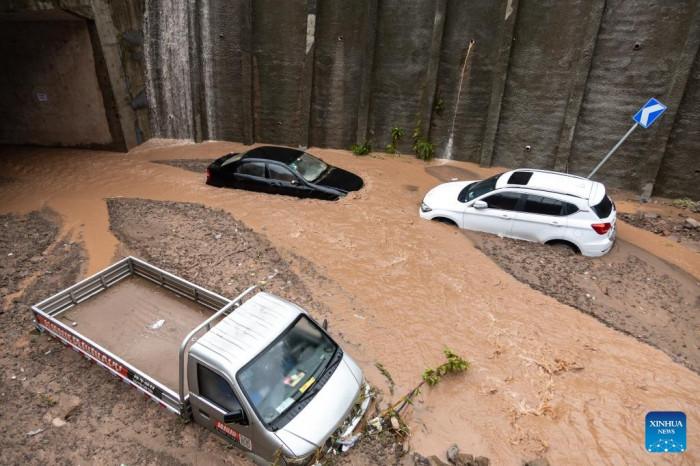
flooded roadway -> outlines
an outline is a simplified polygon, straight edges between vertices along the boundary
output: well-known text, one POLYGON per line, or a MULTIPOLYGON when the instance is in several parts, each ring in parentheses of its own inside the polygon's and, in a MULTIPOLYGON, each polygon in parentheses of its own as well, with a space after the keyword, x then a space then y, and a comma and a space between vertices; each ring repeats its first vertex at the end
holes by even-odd
MULTIPOLYGON (((365 189, 338 202, 303 200, 205 186, 202 175, 148 161, 165 159, 212 158, 243 146, 230 143, 165 145, 151 142, 127 155, 63 149, 3 148, 0 159, 3 177, 14 180, 0 184, 0 211, 23 213, 49 206, 63 217, 65 231, 73 230, 84 243, 89 257, 88 274, 112 263, 118 241, 110 233, 105 198, 123 196, 199 203, 227 211, 267 237, 283 253, 290 251, 307 259, 354 297, 355 309, 347 309, 332 297, 319 293, 332 310, 331 326, 357 345, 351 351, 361 363, 371 381, 381 386, 384 381, 373 365, 378 360, 391 372, 399 394, 417 384, 424 369, 441 363, 441 351, 446 345, 473 363, 467 375, 426 390, 411 415, 412 447, 424 454, 440 453, 453 441, 466 451, 491 457, 493 464, 513 464, 543 454, 554 464, 698 464, 699 425, 700 377, 660 352, 516 281, 480 252, 456 229, 418 219, 417 208, 423 194, 438 181, 425 172, 425 163, 409 158, 359 158, 342 151, 311 149, 327 161, 360 174, 366 181, 365 189), (688 415, 690 451, 682 455, 648 455, 644 450, 644 415, 651 410, 682 410, 688 415)), ((620 236, 649 250, 660 251, 666 259, 700 278, 697 256, 663 239, 627 226, 620 227, 620 236)), ((455 162, 460 167, 483 174, 497 171, 455 162)))

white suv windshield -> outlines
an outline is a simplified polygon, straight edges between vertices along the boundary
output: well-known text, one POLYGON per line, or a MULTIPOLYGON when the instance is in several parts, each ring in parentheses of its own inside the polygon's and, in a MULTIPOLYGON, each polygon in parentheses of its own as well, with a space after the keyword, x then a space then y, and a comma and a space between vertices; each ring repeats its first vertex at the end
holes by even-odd
POLYGON ((288 165, 295 170, 307 181, 311 182, 317 179, 329 166, 319 159, 307 153, 304 153, 288 165))
POLYGON ((238 373, 238 380, 246 396, 264 422, 270 424, 286 411, 314 385, 326 368, 338 347, 328 336, 305 316, 301 316, 298 321, 275 342, 238 373))
POLYGON ((469 185, 460 193, 458 199, 462 202, 468 202, 492 191, 495 189, 497 180, 502 174, 502 173, 469 185))

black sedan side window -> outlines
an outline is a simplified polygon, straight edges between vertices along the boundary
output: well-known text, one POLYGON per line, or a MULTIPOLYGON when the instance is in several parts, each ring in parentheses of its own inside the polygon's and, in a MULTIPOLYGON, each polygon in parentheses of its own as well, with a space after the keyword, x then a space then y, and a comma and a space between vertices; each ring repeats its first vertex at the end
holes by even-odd
POLYGON ((298 179, 289 169, 273 164, 268 164, 269 179, 286 182, 290 182, 298 179))
POLYGON ((244 162, 236 170, 238 174, 253 176, 263 178, 265 177, 265 164, 258 162, 244 162))

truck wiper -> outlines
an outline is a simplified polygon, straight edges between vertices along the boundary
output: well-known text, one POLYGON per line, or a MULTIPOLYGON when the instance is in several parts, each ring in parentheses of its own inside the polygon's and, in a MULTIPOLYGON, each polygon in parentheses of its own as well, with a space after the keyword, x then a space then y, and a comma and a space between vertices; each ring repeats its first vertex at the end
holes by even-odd
POLYGON ((322 388, 323 384, 319 383, 324 374, 337 366, 342 359, 342 357, 337 357, 338 355, 342 356, 342 352, 339 347, 336 347, 335 351, 325 366, 320 366, 314 372, 308 380, 316 379, 311 387, 305 391, 301 397, 297 399, 295 405, 312 397, 322 388))

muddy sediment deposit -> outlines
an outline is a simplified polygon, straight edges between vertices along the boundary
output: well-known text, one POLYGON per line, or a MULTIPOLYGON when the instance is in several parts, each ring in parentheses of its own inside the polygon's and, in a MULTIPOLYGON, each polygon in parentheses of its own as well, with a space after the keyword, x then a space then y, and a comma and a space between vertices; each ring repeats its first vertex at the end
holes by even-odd
POLYGON ((610 326, 663 350, 674 360, 687 366, 696 372, 700 372, 700 345, 698 339, 700 324, 700 283, 687 273, 622 240, 618 240, 611 252, 598 260, 577 255, 566 246, 547 246, 502 238, 492 235, 469 233, 480 249, 520 281, 564 303, 588 313, 610 326))
POLYGON ((191 171, 197 173, 205 173, 208 166, 210 164, 215 160, 213 159, 178 159, 174 160, 157 160, 152 162, 155 163, 167 165, 191 171))
POLYGON ((134 255, 154 264, 199 285, 230 298, 235 297, 253 284, 292 301, 312 311, 319 310, 321 306, 315 303, 309 290, 290 265, 264 236, 254 231, 222 210, 207 208, 200 204, 132 199, 108 199, 108 206, 111 230, 121 243, 119 249, 122 255, 134 255))
MULTIPOLYGON (((282 260, 264 261, 249 279, 260 282, 277 270, 269 289, 310 308, 315 317, 328 318, 331 330, 359 362, 369 380, 389 393, 375 363, 380 362, 392 375, 398 393, 405 393, 419 381, 422 371, 439 363, 446 345, 470 361, 471 369, 463 376, 424 390, 406 415, 412 431, 410 448, 427 456, 441 454, 455 441, 464 449, 490 458, 492 464, 519 464, 524 458, 545 457, 553 464, 647 464, 651 457, 644 450, 644 415, 651 410, 685 410, 690 425, 700 424, 700 377, 667 354, 517 280, 476 247, 459 230, 417 218, 418 206, 425 192, 437 183, 423 162, 404 157, 354 157, 345 151, 310 149, 325 160, 363 176, 366 188, 337 202, 298 199, 205 186, 203 174, 151 162, 191 158, 206 161, 245 147, 232 143, 176 144, 156 141, 125 155, 66 149, 3 148, 0 154, 0 171, 14 182, 0 184, 0 214, 25 215, 48 206, 62 218, 57 237, 73 232, 69 239, 83 248, 86 259, 60 262, 81 265, 74 275, 92 274, 125 253, 139 255, 200 284, 233 296, 250 261, 237 270, 232 260, 216 263, 228 250, 218 245, 235 226, 219 218, 227 214, 264 239, 282 260)), ((196 426, 182 426, 172 416, 45 336, 34 335, 26 306, 77 280, 78 276, 39 290, 22 282, 17 288, 25 308, 10 305, 1 316, 10 353, 2 356, 0 403, 1 462, 6 463, 153 463, 240 462, 234 450, 196 426), (82 400, 63 428, 52 427, 43 418, 62 392, 82 400), (30 437, 26 433, 41 428, 47 429, 30 437)), ((619 237, 700 278, 700 266, 687 247, 620 222, 619 237)), ((658 464, 700 463, 698 453, 692 449, 680 456, 655 455, 652 459, 658 464)), ((495 172, 467 163, 444 164, 482 176, 495 172)), ((688 445, 700 444, 698 430, 688 429, 688 445)), ((436 173, 453 178, 461 172, 442 169, 436 173)), ((22 261, 10 272, 16 278, 26 265, 22 261)), ((265 250, 262 242, 250 251, 265 250)), ((60 270, 58 262, 45 270, 60 270)))
POLYGON ((695 214, 694 216, 689 213, 685 216, 681 214, 674 216, 663 216, 657 213, 651 212, 637 212, 635 213, 621 213, 619 216, 622 220, 636 227, 649 231, 658 235, 674 238, 679 242, 688 243, 692 245, 696 250, 700 252, 700 215, 695 214))
POLYGON ((4 232, 0 237, 0 295, 5 300, 11 299, 10 295, 17 292, 21 287, 23 281, 38 271, 41 262, 46 262, 46 257, 41 254, 57 239, 58 227, 55 222, 55 214, 48 211, 40 212, 36 211, 25 215, 18 215, 8 214, 0 216, 0 226, 4 232))

